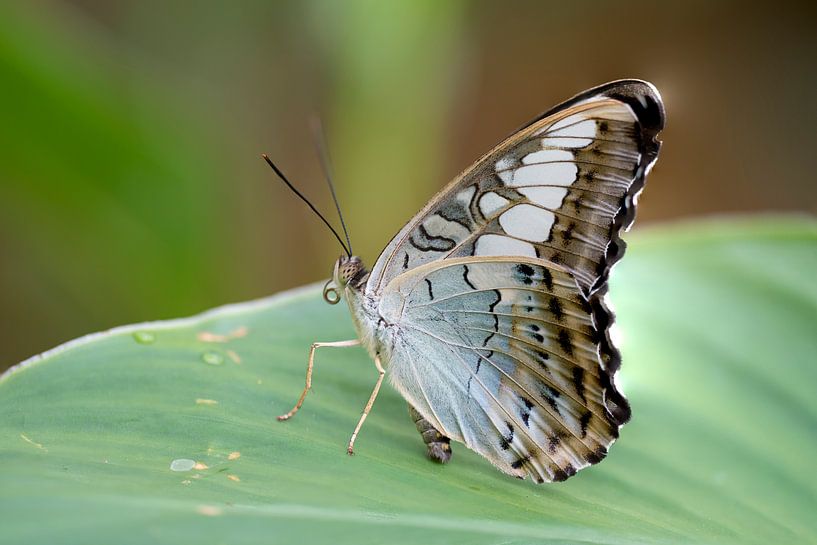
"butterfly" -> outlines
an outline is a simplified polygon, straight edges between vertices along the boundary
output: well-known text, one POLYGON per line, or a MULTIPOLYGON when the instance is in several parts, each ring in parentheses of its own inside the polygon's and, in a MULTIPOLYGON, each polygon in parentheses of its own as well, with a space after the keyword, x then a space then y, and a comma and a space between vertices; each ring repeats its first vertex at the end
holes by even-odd
MULTIPOLYGON (((561 481, 602 460, 631 414, 630 406, 614 381, 622 359, 610 335, 614 317, 605 299, 611 267, 624 255, 625 245, 619 235, 633 223, 637 199, 660 148, 657 136, 664 126, 664 107, 655 86, 640 80, 620 80, 590 89, 544 113, 511 135, 455 178, 397 233, 369 271, 336 232, 322 216, 346 251, 335 263, 332 277, 323 289, 324 300, 333 304, 346 300, 358 338, 341 342, 314 343, 310 349, 305 388, 294 408, 278 419, 287 420, 299 410, 310 388, 316 348, 363 345, 373 359, 379 376, 347 447, 349 454, 386 376, 409 405, 409 411, 433 461, 448 462, 453 439, 486 458, 502 472, 539 483, 561 481)), ((292 187, 267 157, 274 170, 292 187)))

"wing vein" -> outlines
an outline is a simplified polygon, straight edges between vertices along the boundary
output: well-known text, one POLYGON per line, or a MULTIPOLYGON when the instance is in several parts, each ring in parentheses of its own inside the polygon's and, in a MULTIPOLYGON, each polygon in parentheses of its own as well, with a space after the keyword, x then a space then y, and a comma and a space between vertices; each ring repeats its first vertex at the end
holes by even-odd
MULTIPOLYGON (((412 308, 418 308, 428 306, 434 304, 441 303, 454 298, 475 293, 480 293, 491 292, 497 290, 513 290, 530 291, 536 293, 542 293, 568 302, 575 303, 575 300, 568 297, 557 295, 552 292, 529 287, 515 285, 513 286, 500 286, 489 288, 479 289, 456 293, 424 303, 412 304, 412 308)), ((575 288, 575 286, 571 286, 571 288, 575 288)))
MULTIPOLYGON (((529 163, 529 165, 551 164, 564 163, 579 165, 590 165, 603 167, 606 169, 618 170, 624 172, 630 172, 632 169, 610 165, 597 163, 592 161, 572 159, 573 160, 556 160, 544 161, 533 163, 529 163)), ((520 169, 528 165, 527 164, 520 166, 515 166, 502 169, 496 169, 494 170, 497 174, 520 169)), ((510 186, 513 187, 525 187, 523 186, 510 186)))
MULTIPOLYGON (((591 451, 593 450, 587 443, 564 423, 560 415, 554 416, 551 408, 546 406, 539 401, 538 397, 531 393, 513 377, 507 373, 498 365, 488 358, 477 351, 476 354, 488 363, 508 380, 514 383, 519 390, 525 393, 528 398, 534 400, 537 405, 551 416, 552 419, 568 432, 586 448, 591 451)), ((520 429, 527 430, 527 426, 520 422, 518 417, 509 412, 470 369, 467 364, 458 353, 458 358, 483 388, 503 411, 519 425, 520 429)), ((549 459, 558 466, 558 464, 540 444, 525 430, 525 434, 532 443, 549 459)), ((430 336, 445 344, 451 345, 452 344, 438 337, 425 329, 417 328, 430 336)))
MULTIPOLYGON (((476 311, 461 309, 445 309, 444 313, 452 313, 499 316, 502 316, 516 318, 520 318, 545 324, 560 327, 558 328, 569 330, 588 338, 592 344, 596 345, 597 343, 593 342, 590 334, 581 330, 563 325, 557 322, 550 321, 537 317, 528 315, 493 312, 481 311, 476 311)), ((574 313, 572 316, 577 317, 574 313)))
MULTIPOLYGON (((476 353, 480 351, 491 351, 502 354, 518 362, 532 372, 538 378, 563 394, 577 405, 588 409, 594 416, 605 421, 609 420, 608 415, 599 413, 593 409, 595 405, 587 403, 583 402, 568 390, 565 389, 551 378, 541 372, 528 362, 510 353, 495 347, 476 347, 469 344, 458 344, 440 339, 440 341, 450 345, 472 350, 476 353)), ((409 326, 423 333, 427 333, 426 329, 416 326, 409 326)), ((561 355, 555 354, 556 356, 569 362, 568 358, 563 358, 561 355)), ((591 372, 591 376, 598 378, 598 375, 591 372)), ((601 402, 597 404, 601 408, 601 402)))

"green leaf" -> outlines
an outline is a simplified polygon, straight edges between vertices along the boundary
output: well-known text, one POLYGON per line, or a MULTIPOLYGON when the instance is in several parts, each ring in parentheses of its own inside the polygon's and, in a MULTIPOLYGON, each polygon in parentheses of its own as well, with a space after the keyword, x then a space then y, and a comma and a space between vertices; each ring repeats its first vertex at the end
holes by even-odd
POLYGON ((287 411, 300 391, 309 343, 352 338, 353 331, 346 308, 325 306, 315 285, 255 302, 217 309, 194 318, 125 327, 79 339, 27 361, 0 378, 0 526, 4 543, 35 543, 675 543, 750 544, 815 542, 817 483, 812 463, 817 457, 817 334, 817 223, 809 219, 765 218, 679 226, 632 235, 628 256, 614 273, 611 297, 618 310, 624 359, 620 382, 632 401, 634 416, 604 462, 561 484, 539 486, 500 475, 488 462, 456 445, 453 462, 444 467, 429 462, 399 395, 385 388, 357 441, 357 456, 347 457, 344 447, 377 374, 360 348, 318 350, 313 390, 299 415, 281 424, 274 415, 287 411), (227 343, 213 336, 235 334, 227 343))

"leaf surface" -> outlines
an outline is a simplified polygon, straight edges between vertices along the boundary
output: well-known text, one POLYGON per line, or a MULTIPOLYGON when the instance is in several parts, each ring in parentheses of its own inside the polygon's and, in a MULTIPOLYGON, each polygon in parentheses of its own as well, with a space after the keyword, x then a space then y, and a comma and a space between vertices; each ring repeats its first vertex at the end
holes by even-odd
POLYGON ((346 308, 325 306, 316 285, 257 301, 217 309, 192 318, 124 327, 78 339, 19 365, 0 379, 0 540, 4 543, 503 543, 680 543, 749 544, 814 542, 816 531, 817 387, 817 223, 809 219, 779 218, 702 222, 644 231, 630 237, 629 253, 613 274, 611 297, 618 314, 624 363, 618 379, 633 406, 633 418, 605 461, 560 484, 538 486, 502 475, 478 456, 455 444, 453 462, 443 467, 425 460, 423 445, 398 394, 385 387, 358 440, 356 457, 345 455, 345 445, 376 378, 375 367, 360 348, 318 350, 313 389, 299 415, 282 424, 274 416, 288 410, 300 392, 310 342, 348 339, 355 335, 346 308))

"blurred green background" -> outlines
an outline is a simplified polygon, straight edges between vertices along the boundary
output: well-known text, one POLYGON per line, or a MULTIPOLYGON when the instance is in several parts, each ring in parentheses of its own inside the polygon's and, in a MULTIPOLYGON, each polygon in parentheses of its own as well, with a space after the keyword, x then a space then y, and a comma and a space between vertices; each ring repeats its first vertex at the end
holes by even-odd
POLYGON ((455 1, 191 2, 76 0, 0 3, 0 263, 0 369, 70 338, 124 323, 186 315, 227 302, 249 299, 327 277, 340 249, 319 222, 275 180, 258 155, 267 151, 319 207, 331 214, 331 204, 309 134, 308 121, 315 112, 323 118, 341 200, 356 250, 370 265, 390 237, 438 188, 516 127, 546 108, 588 87, 621 77, 640 77, 658 85, 669 113, 661 158, 641 199, 639 226, 666 219, 719 212, 771 210, 817 212, 813 150, 817 120, 814 61, 817 56, 817 9, 811 4, 752 5, 736 2, 459 2, 455 1))

